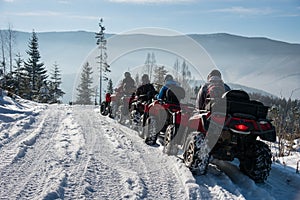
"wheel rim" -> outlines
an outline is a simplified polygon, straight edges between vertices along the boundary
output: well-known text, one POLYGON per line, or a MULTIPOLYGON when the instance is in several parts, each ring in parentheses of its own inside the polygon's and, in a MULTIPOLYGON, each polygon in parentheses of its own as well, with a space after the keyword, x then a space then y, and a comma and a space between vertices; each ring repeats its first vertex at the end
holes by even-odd
POLYGON ((122 123, 123 119, 122 120, 123 116, 122 111, 122 107, 119 107, 117 115, 117 119, 119 123, 122 123))
POLYGON ((194 145, 191 141, 188 146, 188 149, 186 153, 186 163, 189 167, 193 161, 194 154, 195 150, 194 145))

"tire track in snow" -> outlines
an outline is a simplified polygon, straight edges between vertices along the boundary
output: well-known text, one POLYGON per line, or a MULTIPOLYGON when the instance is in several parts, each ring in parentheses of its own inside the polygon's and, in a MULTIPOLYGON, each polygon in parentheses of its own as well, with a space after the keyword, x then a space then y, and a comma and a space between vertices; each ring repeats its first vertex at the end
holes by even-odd
POLYGON ((179 172, 176 164, 177 160, 172 157, 166 155, 162 153, 161 147, 151 147, 145 144, 140 137, 138 137, 136 132, 121 125, 119 129, 126 133, 126 138, 130 138, 134 141, 135 151, 139 153, 140 158, 138 158, 144 162, 142 162, 144 167, 141 171, 139 175, 143 178, 146 185, 147 193, 148 191, 147 197, 151 199, 159 197, 162 198, 167 199, 171 198, 176 199, 186 199, 192 194, 198 196, 196 187, 190 187, 194 183, 190 183, 190 177, 187 178, 185 172, 184 175, 179 172), (165 192, 161 194, 157 194, 162 192, 161 191, 165 192), (186 187, 187 184, 191 185, 186 187), (192 191, 189 190, 192 189, 192 191))
POLYGON ((41 193, 46 182, 47 177, 52 177, 50 176, 51 168, 51 159, 55 158, 55 152, 51 152, 53 144, 52 137, 56 132, 56 126, 59 122, 61 116, 57 116, 57 113, 53 113, 49 110, 47 110, 39 117, 42 119, 38 119, 35 124, 39 124, 36 130, 34 125, 27 130, 25 129, 27 137, 31 137, 36 138, 30 141, 25 139, 22 143, 21 150, 24 149, 24 155, 20 156, 20 152, 12 163, 1 170, 1 177, 3 177, 1 185, 1 190, 0 192, 1 196, 8 196, 11 198, 25 198, 30 199, 30 197, 35 196, 41 193))
POLYGON ((257 184, 251 179, 247 176, 241 172, 237 166, 230 162, 215 159, 214 161, 213 159, 213 163, 217 165, 219 169, 221 169, 230 179, 234 184, 235 186, 244 197, 244 198, 249 199, 262 199, 271 200, 275 198, 269 193, 269 192, 265 190, 257 184))
MULTIPOLYGON (((116 127, 120 130, 114 134, 115 137, 119 143, 124 144, 120 149, 131 153, 136 155, 132 157, 128 156, 125 160, 133 160, 127 165, 127 170, 136 171, 139 178, 144 188, 144 194, 143 198, 156 199, 154 198, 169 199, 186 199, 187 197, 182 182, 178 177, 173 165, 169 157, 163 154, 159 148, 151 147, 147 146, 136 134, 136 132, 126 127, 118 125, 117 123, 116 127)), ((123 152, 119 152, 121 156, 123 152)))
POLYGON ((101 116, 99 112, 87 108, 87 111, 80 111, 82 128, 85 133, 86 143, 87 146, 94 146, 89 150, 93 152, 90 158, 85 171, 82 169, 79 174, 85 174, 81 180, 86 189, 80 189, 81 197, 91 198, 96 197, 102 199, 154 199, 158 198, 165 199, 188 199, 180 179, 177 178, 172 165, 170 166, 169 157, 163 154, 160 149, 147 146, 141 140, 131 129, 121 126, 111 119, 101 116))
POLYGON ((199 176, 195 176, 196 181, 199 185, 203 193, 204 191, 206 195, 204 199, 217 199, 215 200, 239 199, 241 200, 246 198, 241 194, 241 193, 239 189, 230 179, 224 172, 219 170, 215 165, 210 164, 208 167, 208 171, 207 174, 199 176))
POLYGON ((284 170, 281 169, 285 166, 283 166, 276 163, 272 163, 272 169, 268 178, 265 183, 261 184, 258 186, 268 191, 277 199, 289 199, 293 200, 300 199, 300 175, 295 173, 294 171, 284 170), (287 188, 288 188, 289 193, 286 192, 287 188))
POLYGON ((0 162, 0 170, 6 166, 12 163, 16 157, 16 152, 20 148, 20 144, 22 144, 31 133, 30 131, 25 131, 28 129, 33 128, 35 127, 31 127, 35 122, 35 117, 37 117, 41 111, 47 107, 43 106, 39 108, 35 111, 30 113, 34 114, 30 116, 28 112, 27 115, 25 115, 19 118, 13 123, 9 123, 5 129, 6 130, 1 130, 2 135, 5 137, 1 138, 0 149, 0 154, 2 162, 0 162))
MULTIPOLYGON (((148 154, 144 157, 150 156, 150 157, 154 155, 160 157, 165 157, 165 159, 168 159, 169 167, 169 171, 173 171, 174 174, 171 177, 176 179, 181 182, 181 187, 177 190, 184 190, 188 197, 185 198, 192 199, 244 199, 243 195, 239 191, 228 177, 223 173, 222 181, 215 181, 215 177, 211 176, 212 175, 194 177, 189 170, 184 164, 181 159, 176 156, 168 156, 162 153, 162 147, 157 148, 153 148, 158 151, 148 154)), ((156 167, 159 169, 165 169, 164 163, 159 163, 156 167)), ((172 180, 167 177, 163 177, 161 181, 164 182, 172 182, 172 180)), ((121 130, 124 130, 124 132, 132 132, 127 129, 127 127, 121 127, 121 130)), ((214 167, 209 171, 215 173, 214 167)), ((145 148, 140 146, 137 150, 145 148)), ((148 167, 152 165, 152 163, 149 163, 148 167)), ((162 197, 162 199, 167 198, 169 197, 162 197)), ((157 172, 156 168, 156 170, 150 169, 157 172)), ((136 143, 136 144, 140 144, 140 142, 136 143)), ((139 141, 142 139, 138 138, 139 141)), ((142 142, 143 146, 145 144, 142 142)))
MULTIPOLYGON (((93 107, 87 106, 74 106, 74 117, 79 123, 83 134, 85 139, 85 146, 81 149, 81 153, 78 157, 78 160, 67 171, 68 175, 67 182, 65 189, 65 199, 84 199, 100 193, 96 191, 100 189, 95 186, 101 179, 98 178, 97 173, 105 177, 102 181, 110 180, 110 176, 115 174, 114 173, 108 174, 107 171, 108 166, 101 163, 101 159, 97 159, 97 155, 100 151, 98 149, 97 145, 104 143, 100 141, 98 135, 101 128, 98 123, 100 122, 96 120, 95 121, 96 115, 94 112, 93 107)), ((104 188, 99 188, 102 189, 111 188, 104 184, 104 188)), ((116 183, 112 182, 110 186, 114 187, 116 183)))

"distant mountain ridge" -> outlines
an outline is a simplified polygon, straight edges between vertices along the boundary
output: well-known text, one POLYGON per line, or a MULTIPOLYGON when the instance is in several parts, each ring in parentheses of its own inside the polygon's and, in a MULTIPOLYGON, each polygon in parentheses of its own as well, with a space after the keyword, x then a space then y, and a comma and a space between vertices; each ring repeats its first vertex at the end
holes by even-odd
MULTIPOLYGON (((188 36, 198 43, 206 50, 222 73, 225 81, 236 84, 244 85, 248 87, 259 89, 275 95, 289 97, 292 90, 298 91, 293 93, 295 98, 300 98, 300 91, 296 89, 300 86, 299 75, 300 77, 300 44, 295 44, 258 37, 246 37, 223 33, 218 33, 214 34, 190 34, 188 36)), ((39 41, 39 48, 42 60, 49 71, 56 61, 60 67, 63 75, 63 83, 62 87, 67 94, 65 95, 64 102, 71 100, 71 95, 75 74, 80 73, 80 68, 88 54, 96 47, 95 33, 83 31, 71 31, 67 32, 38 32, 37 34, 39 41)), ((15 52, 20 52, 25 60, 28 58, 26 51, 28 48, 28 43, 31 33, 16 31, 16 45, 15 52)), ((137 36, 142 40, 146 40, 152 36, 143 35, 145 36, 137 36)), ((107 39, 115 34, 106 34, 107 39)), ((161 37, 162 42, 165 37, 161 37)))

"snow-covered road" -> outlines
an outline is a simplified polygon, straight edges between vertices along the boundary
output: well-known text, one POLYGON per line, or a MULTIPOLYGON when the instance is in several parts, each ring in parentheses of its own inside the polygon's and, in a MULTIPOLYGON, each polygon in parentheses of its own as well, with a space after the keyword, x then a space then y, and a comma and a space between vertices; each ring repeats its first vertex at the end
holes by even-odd
POLYGON ((300 199, 300 176, 282 168, 279 164, 274 164, 269 179, 263 184, 256 184, 246 176, 241 173, 234 163, 223 162, 215 160, 209 167, 207 175, 194 177, 182 163, 180 157, 174 156, 168 156, 162 153, 162 147, 151 147, 144 144, 135 131, 119 124, 110 118, 101 116, 97 107, 91 106, 45 105, 36 105, 27 109, 13 110, 8 109, 0 114, 0 159, 0 174, 1 178, 0 193, 0 199, 141 199, 273 199, 300 199))

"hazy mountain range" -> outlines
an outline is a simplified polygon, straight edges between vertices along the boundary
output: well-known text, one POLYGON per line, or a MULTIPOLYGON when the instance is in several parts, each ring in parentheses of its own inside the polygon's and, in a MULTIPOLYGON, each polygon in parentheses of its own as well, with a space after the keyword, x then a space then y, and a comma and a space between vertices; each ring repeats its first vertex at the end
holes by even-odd
MULTIPOLYGON (((233 35, 222 33, 216 34, 193 34, 185 36, 162 36, 142 34, 126 35, 115 35, 109 34, 105 36, 108 38, 107 45, 108 62, 111 66, 112 72, 110 75, 114 82, 120 80, 124 71, 129 70, 134 73, 143 73, 138 69, 145 64, 146 57, 148 52, 154 52, 156 57, 156 62, 172 68, 178 57, 181 63, 183 59, 186 60, 192 73, 192 78, 205 80, 208 72, 216 65, 222 72, 225 81, 239 88, 243 88, 248 91, 253 88, 278 96, 285 97, 300 98, 300 44, 292 44, 280 41, 277 41, 266 38, 252 38, 233 35), (199 44, 203 47, 202 51, 199 44)), ((73 32, 50 32, 38 33, 39 45, 41 60, 50 71, 56 61, 59 66, 63 76, 63 82, 62 87, 66 94, 64 97, 64 102, 71 101, 77 75, 80 74, 80 68, 84 62, 89 61, 94 65, 94 72, 97 74, 99 69, 96 57, 99 51, 96 47, 95 33, 82 31, 75 31, 73 32)), ((29 57, 26 52, 31 33, 21 32, 16 32, 16 45, 15 52, 20 52, 25 60, 29 57)))

